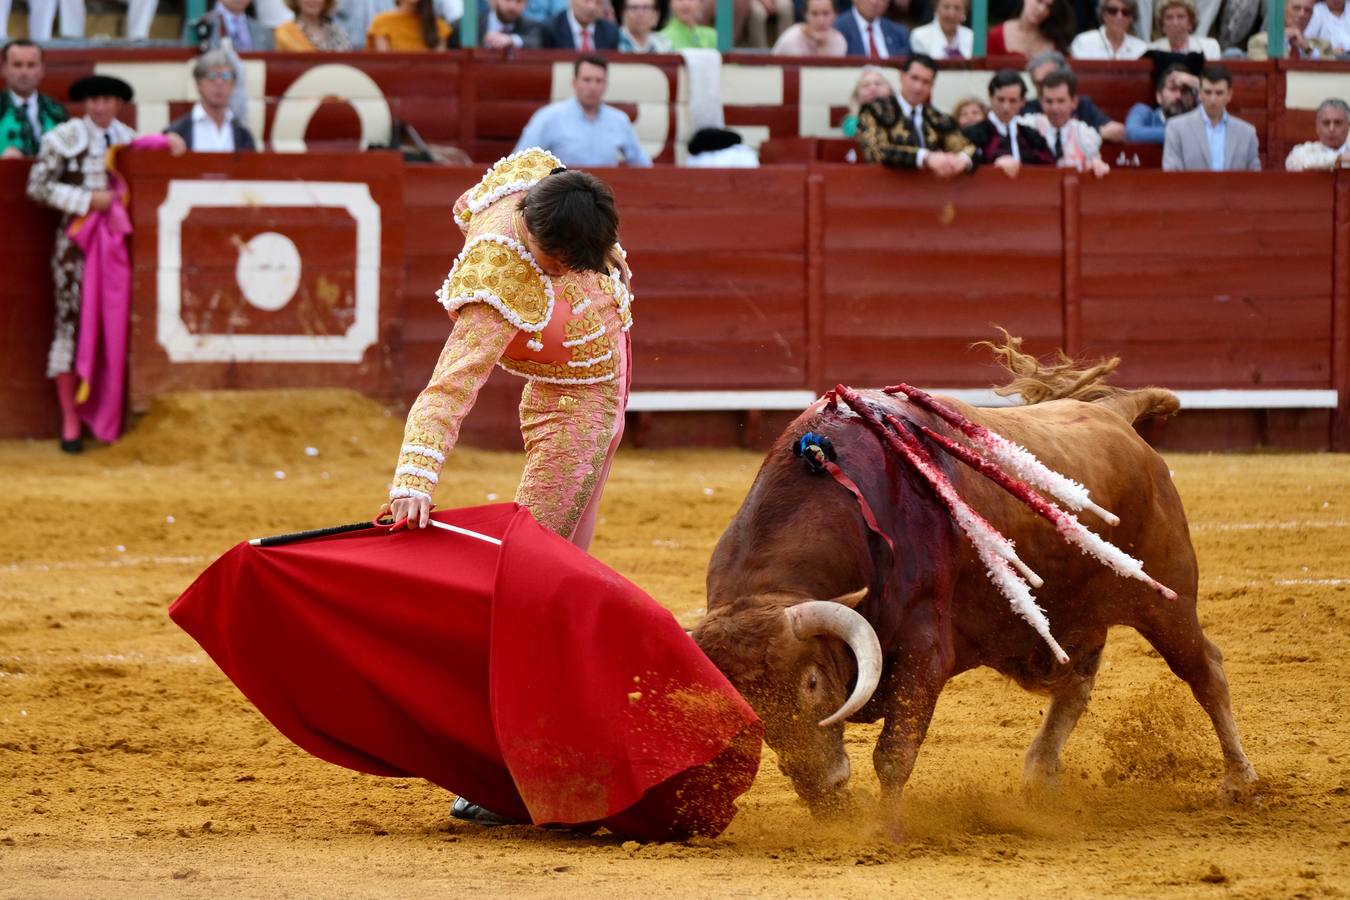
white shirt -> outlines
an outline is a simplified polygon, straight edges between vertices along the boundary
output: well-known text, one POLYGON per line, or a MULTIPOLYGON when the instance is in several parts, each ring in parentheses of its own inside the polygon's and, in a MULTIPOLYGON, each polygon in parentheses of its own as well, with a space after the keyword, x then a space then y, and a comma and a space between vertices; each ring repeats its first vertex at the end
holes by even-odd
POLYGON ((1325 2, 1317 2, 1314 7, 1312 18, 1304 34, 1306 38, 1315 38, 1328 41, 1336 52, 1345 52, 1350 46, 1350 4, 1339 15, 1332 13, 1325 2))
POLYGON ((20 97, 12 91, 10 91, 11 102, 17 107, 24 109, 31 126, 34 137, 39 140, 43 136, 39 118, 37 104, 38 95, 36 91, 26 99, 20 97))
MULTIPOLYGON (((1218 41, 1213 38, 1202 38, 1192 34, 1188 39, 1186 52, 1202 52, 1206 60, 1219 60, 1222 54, 1218 41)), ((1148 48, 1172 52, 1169 40, 1165 36, 1148 44, 1148 48)))
POLYGON ((1011 122, 1005 125, 991 110, 987 115, 988 119, 1002 137, 1008 140, 1011 147, 1011 154, 1016 161, 1020 163, 1020 150, 1017 138, 1018 121, 1015 117, 1011 122))
POLYGON ((578 21, 575 17, 569 4, 567 11, 567 18, 572 34, 575 49, 579 51, 583 46, 581 37, 583 30, 589 33, 590 49, 593 53, 597 48, 595 42, 595 27, 594 23, 584 29, 578 21))
POLYGON ((864 56, 871 57, 871 48, 868 37, 869 30, 874 38, 878 58, 886 58, 890 56, 880 24, 880 17, 870 22, 863 18, 855 6, 852 11, 860 36, 864 56))
POLYGON ((192 109, 192 152, 233 152, 235 148, 232 125, 234 116, 230 110, 226 110, 223 124, 218 126, 205 111, 201 104, 197 102, 192 109))
POLYGON ((1141 58, 1148 48, 1148 43, 1133 34, 1126 33, 1119 49, 1113 48, 1106 36, 1106 31, 1103 26, 1093 30, 1083 32, 1076 36, 1070 47, 1070 55, 1076 59, 1107 60, 1131 60, 1141 58))
POLYGON ((920 149, 916 152, 916 163, 919 168, 923 167, 928 151, 926 147, 926 137, 923 126, 922 111, 923 107, 913 107, 899 94, 896 98, 901 109, 903 116, 908 119, 914 128, 920 149))
POLYGON ((970 59, 973 52, 973 31, 965 26, 958 26, 955 45, 950 44, 938 21, 934 20, 913 30, 910 35, 911 50, 916 53, 922 53, 939 60, 948 58, 948 48, 954 46, 962 58, 970 59))
POLYGON ((1350 152, 1350 140, 1338 149, 1334 149, 1318 141, 1314 141, 1296 145, 1288 155, 1285 165, 1287 171, 1307 171, 1334 170, 1340 157, 1350 152))

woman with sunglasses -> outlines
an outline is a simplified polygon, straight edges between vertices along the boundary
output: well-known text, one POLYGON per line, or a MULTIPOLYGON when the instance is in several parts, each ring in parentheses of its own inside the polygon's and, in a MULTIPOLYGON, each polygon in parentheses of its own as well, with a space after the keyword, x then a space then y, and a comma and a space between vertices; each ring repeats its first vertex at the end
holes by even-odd
POLYGON ((1097 10, 1099 19, 1103 24, 1095 29, 1080 33, 1071 44, 1070 55, 1076 59, 1109 60, 1131 60, 1140 58, 1147 49, 1147 43, 1131 32, 1138 15, 1138 0, 1100 0, 1097 10))

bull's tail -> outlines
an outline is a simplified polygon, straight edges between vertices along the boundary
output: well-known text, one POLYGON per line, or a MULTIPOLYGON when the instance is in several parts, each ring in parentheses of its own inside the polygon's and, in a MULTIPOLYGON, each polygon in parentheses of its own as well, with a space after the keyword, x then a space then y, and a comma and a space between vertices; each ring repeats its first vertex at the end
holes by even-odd
POLYGON ((994 390, 1002 396, 1020 395, 1027 405, 1062 399, 1070 399, 1097 403, 1110 409, 1131 423, 1144 419, 1168 417, 1176 413, 1180 406, 1178 398, 1169 390, 1153 387, 1137 390, 1127 390, 1107 384, 1107 379, 1121 363, 1118 357, 1101 360, 1084 368, 1059 350, 1056 363, 1045 364, 1033 356, 1021 351, 1022 339, 1000 328, 1003 343, 981 342, 974 346, 990 348, 997 362, 1011 375, 1008 383, 994 390))

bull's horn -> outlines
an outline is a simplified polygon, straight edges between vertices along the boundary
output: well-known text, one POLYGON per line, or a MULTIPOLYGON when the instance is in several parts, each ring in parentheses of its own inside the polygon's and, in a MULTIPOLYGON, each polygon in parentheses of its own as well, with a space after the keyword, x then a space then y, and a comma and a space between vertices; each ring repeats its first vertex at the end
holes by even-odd
POLYGON ((852 694, 839 710, 819 723, 820 727, 828 727, 842 721, 862 708, 872 696, 879 683, 882 667, 882 656, 880 644, 874 629, 861 614, 838 602, 811 600, 790 607, 785 611, 795 636, 800 639, 824 635, 834 636, 846 642, 854 654, 857 664, 857 680, 852 694))

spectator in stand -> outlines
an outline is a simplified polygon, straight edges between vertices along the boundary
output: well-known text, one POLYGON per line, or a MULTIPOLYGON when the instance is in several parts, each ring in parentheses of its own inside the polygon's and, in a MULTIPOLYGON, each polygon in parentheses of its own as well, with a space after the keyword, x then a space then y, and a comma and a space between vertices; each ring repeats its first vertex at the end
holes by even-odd
POLYGON ((1074 74, 1066 69, 1049 73, 1042 82, 1040 100, 1044 111, 1025 116, 1025 123, 1035 128, 1046 141, 1059 167, 1091 172, 1099 178, 1109 173, 1110 167, 1100 156, 1102 137, 1091 125, 1075 117, 1077 84, 1074 74))
POLYGON ((223 39, 228 38, 235 52, 261 52, 274 50, 272 30, 263 25, 253 14, 252 0, 218 0, 217 5, 199 19, 186 23, 184 27, 184 41, 203 50, 219 48, 223 39))
POLYGON ((1200 108, 1171 119, 1166 124, 1163 164, 1164 171, 1257 171, 1261 169, 1256 132, 1252 125, 1226 112, 1232 96, 1232 76, 1226 68, 1216 65, 1206 66, 1200 77, 1200 108))
MULTIPOLYGON (((526 0, 492 0, 479 3, 478 32, 478 46, 493 49, 504 49, 510 47, 521 49, 539 49, 544 45, 544 23, 525 16, 526 0)), ((460 47, 461 31, 457 28, 449 41, 449 47, 460 47)))
MULTIPOLYGON (((57 12, 58 0, 29 0, 28 35, 31 40, 44 43, 51 40, 53 27, 57 12)), ((86 37, 86 10, 84 0, 60 0, 60 25, 59 34, 61 38, 80 40, 86 37)), ((8 20, 9 6, 7 3, 4 11, 8 20)))
POLYGON ((236 75, 233 61, 229 54, 221 50, 214 50, 200 56, 194 64, 193 75, 200 99, 189 112, 169 125, 165 132, 176 134, 184 140, 187 149, 197 152, 224 152, 251 151, 256 149, 254 138, 245 126, 236 121, 230 109, 230 100, 236 75))
POLYGON ((537 21, 548 23, 558 14, 566 11, 569 6, 569 0, 528 0, 524 14, 528 17, 537 21))
MULTIPOLYGON (((1313 17, 1314 0, 1285 0, 1285 27, 1286 57, 1293 59, 1317 59, 1333 56, 1331 44, 1323 39, 1306 36, 1313 17)), ((1261 32, 1252 36, 1248 43, 1247 55, 1250 60, 1261 61, 1269 59, 1269 40, 1267 32, 1261 32)))
POLYGON ((660 33, 668 40, 676 51, 688 49, 718 49, 716 30, 700 23, 703 12, 702 0, 670 0, 671 19, 660 33))
POLYGON ((1025 109, 1026 114, 1042 113, 1041 95, 1043 80, 1052 72, 1065 72, 1074 77, 1073 92, 1077 97, 1077 104, 1072 117, 1097 129, 1104 141, 1123 142, 1125 131, 1123 123, 1114 121, 1097 107, 1088 95, 1078 95, 1076 78, 1063 55, 1057 51, 1048 51, 1031 59, 1026 70, 1031 77, 1038 96, 1028 102, 1025 109))
POLYGON ((1345 0, 1323 0, 1315 4, 1311 21, 1304 33, 1307 37, 1327 41, 1335 54, 1344 54, 1350 51, 1350 11, 1347 7, 1345 0))
POLYGON ((1215 39, 1195 34, 1198 20, 1198 14, 1194 0, 1161 0, 1157 10, 1158 26, 1165 35, 1149 44, 1150 48, 1176 53, 1200 52, 1209 60, 1218 60, 1222 54, 1218 43, 1215 39))
POLYGON ((0 96, 0 159, 32 157, 37 154, 42 136, 68 119, 63 105, 53 98, 39 93, 37 89, 45 74, 43 51, 35 42, 25 39, 16 39, 5 44, 1 52, 6 89, 0 96))
POLYGON ((847 51, 847 43, 842 33, 834 27, 835 13, 832 0, 806 0, 805 22, 795 24, 783 31, 771 50, 774 55, 799 57, 818 56, 844 56, 847 51))
POLYGON ((982 99, 972 95, 968 95, 959 99, 952 108, 952 117, 962 129, 979 122, 984 121, 989 111, 988 107, 982 99))
POLYGON ((584 56, 574 63, 573 97, 543 107, 531 117, 515 148, 516 152, 535 147, 550 151, 568 166, 587 167, 625 165, 647 167, 652 163, 638 141, 631 122, 622 111, 603 103, 603 96, 607 87, 607 62, 597 56, 584 56))
POLYGON ((297 17, 275 28, 273 33, 275 49, 279 51, 300 52, 322 51, 327 52, 339 52, 352 50, 352 45, 347 33, 332 19, 339 0, 290 0, 290 4, 297 17))
POLYGON ((778 37, 794 24, 796 14, 793 0, 750 0, 745 6, 745 21, 746 38, 744 47, 766 50, 775 44, 778 37))
POLYGON ((854 0, 851 8, 844 11, 835 19, 835 27, 846 39, 847 55, 880 59, 908 55, 911 51, 908 30, 903 26, 884 17, 889 0, 854 0))
POLYGON ((1148 48, 1146 42, 1130 32, 1138 13, 1138 0, 1101 0, 1098 6, 1098 17, 1103 24, 1095 29, 1081 33, 1072 41, 1069 54, 1076 59, 1105 60, 1129 60, 1141 58, 1148 48))
POLYGON ((849 113, 841 122, 841 132, 845 138, 856 138, 859 115, 861 108, 873 100, 883 97, 893 96, 894 90, 886 75, 886 70, 874 65, 866 65, 862 69, 858 80, 850 97, 849 113))
POLYGON ((1017 17, 1000 24, 988 31, 987 56, 1020 56, 1031 58, 1052 50, 1062 53, 1066 52, 1073 37, 1075 26, 1074 14, 1068 0, 1023 0, 1017 17))
POLYGON ((984 119, 963 129, 963 134, 974 144, 977 164, 991 164, 1002 171, 1010 178, 1015 178, 1019 173, 1021 165, 1055 165, 1056 160, 1044 138, 1036 129, 1018 122, 1026 100, 1026 88, 1021 73, 1015 70, 1004 69, 996 73, 989 83, 990 110, 984 119))
POLYGON ((1156 93, 1157 107, 1151 107, 1143 103, 1135 104, 1129 111, 1126 121, 1126 140, 1130 142, 1164 144, 1166 120, 1194 110, 1198 102, 1199 78, 1181 64, 1173 64, 1166 67, 1158 79, 1156 93))
POLYGON ((601 16, 608 7, 604 0, 571 0, 568 8, 556 14, 546 24, 544 39, 544 48, 577 50, 584 54, 591 54, 598 50, 617 50, 619 42, 619 27, 601 16))
POLYGON ((395 8, 378 14, 372 20, 366 41, 367 49, 383 52, 426 52, 446 49, 453 29, 436 14, 432 0, 397 0, 395 8))
POLYGON ((660 11, 656 0, 628 0, 623 5, 622 21, 618 49, 627 53, 672 53, 673 48, 668 39, 655 31, 660 19, 660 11))
POLYGON ((928 170, 940 178, 950 178, 975 168, 975 149, 951 117, 933 108, 930 101, 938 66, 932 58, 921 54, 913 54, 902 65, 900 97, 886 96, 875 99, 863 106, 859 115, 857 139, 864 161, 894 168, 928 170))
POLYGON ((973 31, 963 24, 967 15, 967 0, 938 0, 935 15, 932 21, 913 30, 910 36, 910 42, 913 52, 926 54, 937 59, 970 59, 973 51, 973 31))
POLYGON ((1287 171, 1302 171, 1329 170, 1350 165, 1350 143, 1346 142, 1350 134, 1350 108, 1345 101, 1338 99, 1326 99, 1318 108, 1316 115, 1316 132, 1318 140, 1297 145, 1288 154, 1285 165, 1287 171))

